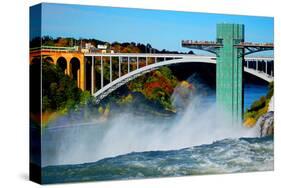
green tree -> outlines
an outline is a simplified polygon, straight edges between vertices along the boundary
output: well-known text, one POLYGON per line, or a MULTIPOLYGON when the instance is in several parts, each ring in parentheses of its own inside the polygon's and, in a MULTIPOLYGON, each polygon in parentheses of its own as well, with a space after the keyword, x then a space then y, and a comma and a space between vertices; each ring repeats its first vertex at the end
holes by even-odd
POLYGON ((42 62, 42 93, 43 97, 42 108, 43 112, 46 111, 56 111, 58 110, 67 111, 71 109, 75 109, 79 105, 86 105, 90 101, 91 97, 90 93, 88 91, 82 92, 82 90, 77 87, 76 81, 72 80, 69 76, 65 75, 63 71, 57 65, 51 64, 48 62, 42 62))

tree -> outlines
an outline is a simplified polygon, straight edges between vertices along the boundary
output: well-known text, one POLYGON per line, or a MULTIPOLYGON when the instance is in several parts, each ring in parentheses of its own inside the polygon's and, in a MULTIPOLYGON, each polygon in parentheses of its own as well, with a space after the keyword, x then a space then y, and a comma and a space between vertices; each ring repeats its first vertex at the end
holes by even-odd
POLYGON ((77 87, 76 82, 66 75, 64 73, 59 67, 58 65, 55 65, 48 62, 42 62, 42 93, 43 97, 42 108, 43 112, 46 111, 68 110, 75 108, 76 105, 81 104, 85 104, 85 101, 89 99, 88 94, 83 92, 77 87))
POLYGON ((195 53, 191 50, 186 54, 194 55, 195 53))

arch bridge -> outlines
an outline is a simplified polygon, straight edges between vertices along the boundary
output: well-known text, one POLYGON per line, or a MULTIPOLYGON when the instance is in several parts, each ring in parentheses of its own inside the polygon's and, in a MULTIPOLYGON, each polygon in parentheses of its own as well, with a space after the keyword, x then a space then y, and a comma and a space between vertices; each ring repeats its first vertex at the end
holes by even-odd
MULTIPOLYGON (((216 64, 216 57, 214 56, 191 55, 183 54, 153 54, 127 53, 129 54, 121 53, 109 53, 105 54, 101 53, 86 53, 85 56, 85 61, 90 64, 91 70, 91 85, 90 90, 92 95, 96 97, 96 101, 99 102, 108 95, 115 90, 130 81, 137 77, 157 69, 163 66, 168 66, 173 64, 186 63, 199 63, 216 64), (100 85, 99 89, 96 88, 96 66, 100 67, 99 68, 100 78, 99 77, 100 85), (109 76, 108 83, 105 83, 105 65, 108 66, 109 72, 109 76), (114 79, 114 72, 118 73, 114 79), (126 71, 124 74, 124 65, 126 67, 126 71), (116 63, 118 66, 114 66, 116 63), (113 66, 115 69, 113 71, 113 66)), ((261 79, 267 82, 273 81, 273 57, 246 57, 244 60, 244 71, 261 79)))
MULTIPOLYGON (((186 63, 201 63, 216 64, 216 56, 191 55, 185 54, 160 54, 138 53, 82 53, 72 48, 62 47, 44 47, 44 46, 39 49, 32 49, 30 55, 30 63, 32 64, 43 60, 57 65, 62 68, 66 75, 77 81, 77 86, 82 90, 89 90, 93 96, 95 96, 97 102, 99 102, 105 97, 118 88, 123 85, 139 76, 157 69, 163 66, 168 66, 173 64, 186 63), (109 68, 108 82, 105 78, 105 66, 109 68), (96 87, 97 79, 101 82, 99 84, 100 88, 96 87), (98 79, 96 70, 98 67, 100 76, 98 79)), ((268 82, 273 81, 273 63, 274 59, 271 57, 246 57, 244 60, 244 71, 250 74, 268 82)))

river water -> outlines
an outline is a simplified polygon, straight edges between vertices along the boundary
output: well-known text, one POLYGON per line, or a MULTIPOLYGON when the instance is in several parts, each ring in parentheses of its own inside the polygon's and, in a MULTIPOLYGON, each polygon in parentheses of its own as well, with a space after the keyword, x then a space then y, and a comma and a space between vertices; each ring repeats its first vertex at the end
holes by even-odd
MULTIPOLYGON (((273 138, 269 137, 263 138, 258 138, 259 128, 247 128, 229 123, 229 118, 222 112, 218 113, 213 104, 215 100, 213 92, 207 97, 194 97, 186 109, 173 118, 137 116, 131 113, 124 113, 111 119, 102 125, 90 124, 57 129, 53 127, 45 129, 42 134, 42 151, 43 183, 52 183, 78 181, 129 179, 171 176, 210 174, 273 170, 273 138)), ((267 86, 263 85, 245 84, 245 108, 249 107, 253 101, 266 94, 267 86)))

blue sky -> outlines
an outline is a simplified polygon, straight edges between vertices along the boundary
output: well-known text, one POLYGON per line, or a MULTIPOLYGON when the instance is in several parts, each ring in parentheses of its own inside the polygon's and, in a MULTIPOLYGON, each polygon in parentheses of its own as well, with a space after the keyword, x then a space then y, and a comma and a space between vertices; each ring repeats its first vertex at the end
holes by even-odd
POLYGON ((53 37, 93 38, 110 42, 118 41, 119 42, 132 42, 149 43, 158 49, 164 49, 182 51, 187 51, 187 49, 181 47, 181 40, 185 39, 200 40, 215 40, 216 36, 216 23, 236 23, 245 24, 245 41, 254 42, 273 42, 273 37, 274 23, 273 18, 269 17, 243 16, 199 13, 155 10, 134 9, 76 5, 56 4, 43 4, 42 9, 42 35, 49 35, 53 37))

